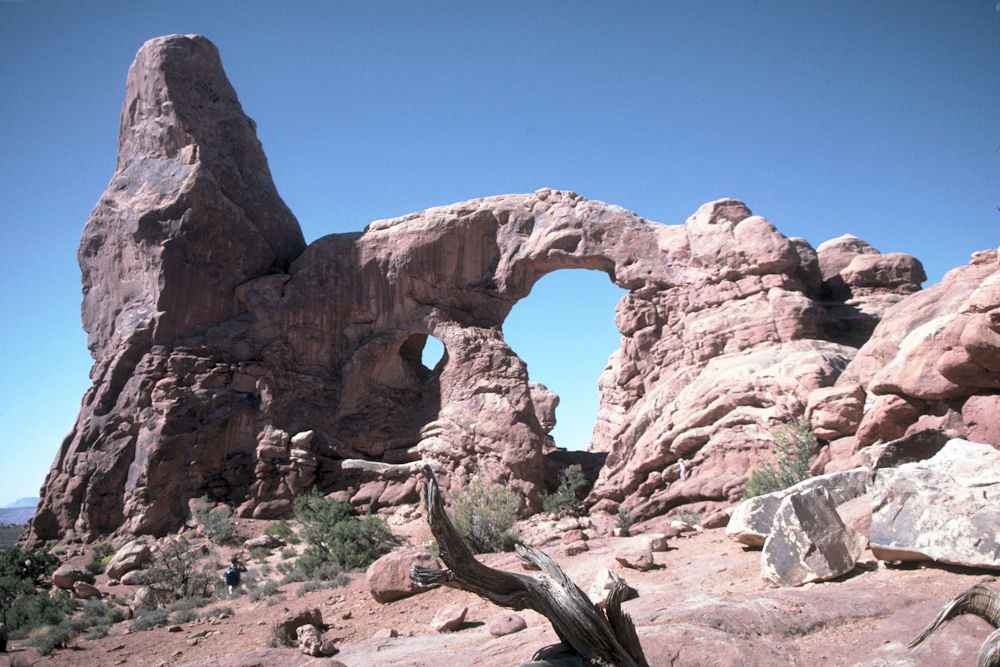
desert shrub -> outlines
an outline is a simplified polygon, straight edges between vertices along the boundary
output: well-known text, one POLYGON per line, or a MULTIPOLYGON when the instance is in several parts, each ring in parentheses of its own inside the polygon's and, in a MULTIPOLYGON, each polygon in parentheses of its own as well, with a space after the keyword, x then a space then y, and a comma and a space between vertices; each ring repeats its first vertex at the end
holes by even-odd
POLYGON ((110 625, 100 624, 91 628, 85 636, 85 639, 92 640, 100 639, 107 636, 107 635, 110 630, 110 625))
POLYGON ((271 627, 271 636, 266 644, 270 648, 275 648, 290 647, 294 645, 293 641, 280 623, 271 627))
POLYGON ((25 637, 29 631, 43 625, 57 625, 66 615, 79 604, 62 591, 51 597, 45 592, 38 592, 45 579, 58 567, 58 560, 46 550, 30 551, 14 546, 0 550, 0 622, 7 623, 12 638, 19 639, 25 637))
POLYGON ((103 544, 91 545, 91 558, 85 567, 91 573, 96 575, 103 573, 108 562, 113 558, 115 551, 113 545, 103 544))
POLYGON ((288 544, 298 544, 301 540, 293 530, 286 520, 282 519, 264 529, 264 534, 277 536, 288 544))
POLYGON ((628 511, 622 508, 620 508, 616 516, 616 525, 622 537, 627 537, 631 535, 631 528, 634 523, 634 519, 628 511))
POLYGON ((296 566, 309 577, 328 563, 335 563, 344 570, 352 570, 366 567, 381 556, 389 552, 397 541, 383 519, 370 515, 359 518, 353 515, 349 504, 328 499, 314 489, 311 493, 297 497, 294 504, 295 517, 302 523, 301 536, 308 546, 296 562, 296 566))
POLYGON ((149 586, 160 595, 169 599, 194 598, 203 598, 211 596, 217 579, 214 562, 202 562, 207 553, 205 549, 192 545, 182 537, 176 537, 154 547, 152 565, 148 570, 150 581, 149 586))
POLYGON ((220 606, 218 607, 214 607, 209 609, 202 614, 202 618, 209 618, 226 616, 233 617, 235 613, 232 607, 226 606, 220 606))
POLYGON ((474 553, 488 553, 506 551, 512 551, 519 537, 511 531, 516 519, 517 510, 521 503, 521 496, 503 485, 491 484, 479 475, 475 475, 468 486, 453 494, 452 507, 449 513, 453 525, 474 553))
POLYGON ((234 534, 234 525, 232 519, 232 509, 227 505, 223 504, 213 510, 207 496, 202 496, 196 503, 193 510, 195 519, 202 527, 204 536, 214 543, 222 545, 232 541, 234 534))
POLYGON ((142 631, 150 629, 154 627, 166 625, 170 612, 165 608, 159 608, 154 610, 146 610, 136 612, 136 616, 131 623, 131 631, 142 631))
POLYGON ((49 625, 54 626, 59 624, 79 607, 79 601, 74 599, 65 591, 61 590, 50 596, 47 592, 33 593, 19 597, 10 608, 7 615, 11 639, 21 639, 27 636, 33 630, 40 627, 49 625))
POLYGON ((303 583, 296 593, 296 597, 301 597, 311 592, 325 588, 323 582, 315 579, 303 582, 303 583))
POLYGON ((785 489, 809 477, 809 460, 816 441, 809 420, 803 416, 774 433, 775 455, 773 459, 752 470, 746 480, 744 498, 749 498, 785 489))
POLYGON ((267 597, 274 595, 279 591, 280 584, 274 581, 266 581, 259 586, 254 586, 252 590, 249 593, 251 600, 255 601, 255 602, 267 597))
POLYGON ((281 549, 280 556, 284 559, 288 559, 295 558, 298 554, 297 550, 293 546, 288 546, 281 549))
POLYGON ((677 519, 690 526, 696 526, 700 524, 702 518, 700 513, 692 510, 681 510, 676 516, 677 519))
POLYGON ((87 600, 83 604, 81 616, 90 626, 94 626, 102 624, 111 625, 126 619, 125 611, 109 600, 108 601, 92 600, 87 600))
POLYGON ((250 557, 262 563, 270 556, 270 550, 264 547, 253 547, 250 552, 250 557))
POLYGON ((35 629, 31 634, 29 644, 39 649, 40 655, 47 655, 56 648, 66 648, 70 642, 80 634, 79 630, 71 624, 65 620, 53 625, 46 625, 35 629))
POLYGON ((559 472, 559 484, 555 492, 543 496, 543 508, 545 512, 556 514, 573 509, 586 485, 587 481, 579 464, 573 464, 559 472))

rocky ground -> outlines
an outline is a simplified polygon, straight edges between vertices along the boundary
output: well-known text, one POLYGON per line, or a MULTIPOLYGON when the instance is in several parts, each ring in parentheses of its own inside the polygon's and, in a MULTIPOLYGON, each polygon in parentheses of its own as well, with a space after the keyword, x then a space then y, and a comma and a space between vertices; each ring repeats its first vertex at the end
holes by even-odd
MULTIPOLYGON (((614 558, 635 538, 599 537, 588 541, 589 551, 568 557, 562 544, 544 548, 585 591, 599 568, 610 568, 621 574, 639 594, 623 605, 634 620, 651 665, 970 665, 989 629, 979 618, 966 616, 949 623, 916 652, 905 646, 930 621, 949 597, 977 583, 996 581, 988 572, 927 565, 892 566, 865 555, 854 572, 834 581, 787 589, 771 588, 760 579, 760 552, 727 539, 722 528, 688 533, 670 538, 668 551, 654 553, 655 567, 644 572, 623 568, 614 558)), ((546 620, 533 612, 521 612, 528 628, 508 636, 494 637, 487 631, 491 620, 505 612, 468 593, 440 588, 387 604, 377 604, 369 593, 364 573, 357 573, 345 587, 298 594, 301 583, 285 584, 275 594, 255 600, 245 594, 206 607, 230 607, 232 615, 130 633, 129 620, 112 627, 108 637, 97 640, 79 639, 43 658, 25 642, 16 642, 0 664, 73 665, 181 665, 209 659, 208 664, 295 664, 308 659, 295 648, 267 648, 273 628, 286 612, 317 606, 339 651, 333 659, 351 667, 369 665, 455 665, 506 666, 528 661, 535 651, 557 640, 546 620), (457 631, 437 633, 429 625, 437 610, 450 603, 469 607, 465 622, 457 631)), ((423 545, 429 536, 425 523, 419 519, 393 527, 413 546, 423 545)), ((481 557, 492 567, 521 571, 514 554, 494 554, 481 557)), ((99 578, 97 587, 122 599, 131 594, 131 588, 99 578)), ((662 521, 638 530, 661 531, 662 521)), ((248 528, 258 533, 266 523, 254 522, 248 528)))

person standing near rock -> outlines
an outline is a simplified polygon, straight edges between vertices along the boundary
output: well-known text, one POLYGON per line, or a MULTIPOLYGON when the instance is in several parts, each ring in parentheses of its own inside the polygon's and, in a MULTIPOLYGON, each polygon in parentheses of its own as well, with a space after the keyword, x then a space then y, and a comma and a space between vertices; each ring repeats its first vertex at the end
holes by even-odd
POLYGON ((238 556, 233 556, 230 567, 225 570, 223 577, 228 588, 230 596, 232 595, 234 588, 238 588, 241 584, 241 572, 245 572, 247 569, 239 560, 238 556))
POLYGON ((0 623, 0 653, 7 653, 8 629, 6 623, 0 623))

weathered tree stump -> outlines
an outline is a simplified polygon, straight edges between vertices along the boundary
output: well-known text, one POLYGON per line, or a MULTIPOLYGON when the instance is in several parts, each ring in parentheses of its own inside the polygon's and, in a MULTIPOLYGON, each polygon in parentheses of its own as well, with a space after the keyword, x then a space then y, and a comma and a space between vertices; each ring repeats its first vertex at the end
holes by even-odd
POLYGON ((982 644, 977 657, 976 667, 1000 667, 1000 591, 983 584, 977 584, 948 600, 940 612, 922 632, 909 645, 910 650, 916 649, 935 631, 941 626, 961 614, 973 614, 985 620, 995 628, 982 644))
POLYGON ((628 588, 623 579, 617 578, 606 599, 604 612, 592 603, 584 592, 545 554, 534 548, 517 545, 516 550, 521 561, 540 570, 540 575, 513 573, 488 567, 476 559, 455 529, 445 511, 443 499, 435 477, 429 467, 424 467, 428 523, 440 550, 440 557, 449 569, 435 569, 413 566, 409 575, 416 584, 426 587, 442 585, 471 592, 497 605, 515 610, 532 609, 548 619, 562 644, 540 650, 533 659, 553 662, 575 654, 586 664, 626 667, 648 667, 632 619, 620 609, 628 588))

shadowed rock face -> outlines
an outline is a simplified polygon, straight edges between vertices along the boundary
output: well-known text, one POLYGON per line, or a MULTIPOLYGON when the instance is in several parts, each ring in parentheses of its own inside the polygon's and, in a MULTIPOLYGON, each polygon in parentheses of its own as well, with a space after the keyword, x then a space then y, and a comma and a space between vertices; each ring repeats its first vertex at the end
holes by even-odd
POLYGON ((294 496, 315 485, 363 508, 415 501, 417 480, 376 477, 343 461, 354 458, 393 464, 425 459, 440 467, 444 489, 465 485, 476 470, 523 493, 534 508, 545 486, 554 396, 529 383, 525 365, 504 341, 501 326, 511 308, 547 272, 575 267, 601 271, 628 292, 615 310, 622 341, 600 380, 601 408, 590 449, 607 460, 588 501, 600 508, 649 515, 689 501, 733 499, 747 470, 771 444, 770 431, 802 411, 811 390, 832 385, 856 352, 854 315, 841 318, 836 309, 860 298, 866 327, 881 315, 880 296, 917 291, 923 273, 915 259, 858 249, 859 263, 842 255, 828 263, 802 240, 787 238, 737 200, 706 203, 683 225, 663 226, 611 205, 552 190, 475 200, 370 224, 364 232, 326 236, 305 247, 297 222, 276 193, 252 121, 244 115, 211 43, 200 37, 170 36, 143 45, 129 74, 115 175, 84 228, 79 257, 83 275, 83 321, 96 362, 77 422, 52 466, 28 540, 88 538, 114 533, 162 533, 180 526, 188 514, 188 499, 204 495, 238 506, 240 515, 264 518, 288 514, 294 496), (432 370, 421 365, 421 350, 429 334, 444 342, 445 358, 432 370), (819 269, 844 266, 828 279, 819 269))

